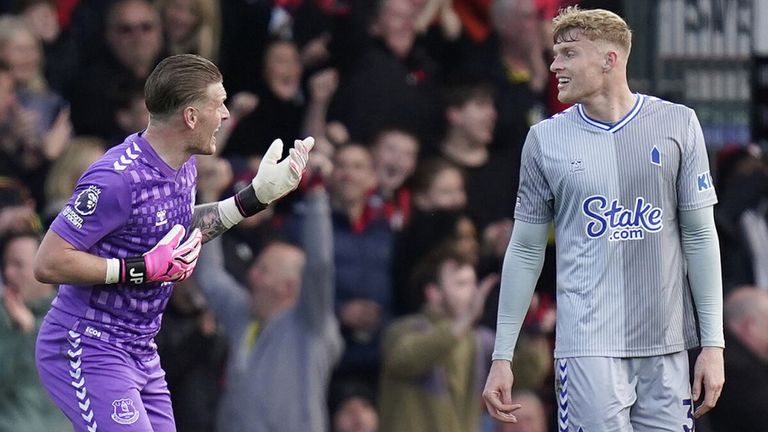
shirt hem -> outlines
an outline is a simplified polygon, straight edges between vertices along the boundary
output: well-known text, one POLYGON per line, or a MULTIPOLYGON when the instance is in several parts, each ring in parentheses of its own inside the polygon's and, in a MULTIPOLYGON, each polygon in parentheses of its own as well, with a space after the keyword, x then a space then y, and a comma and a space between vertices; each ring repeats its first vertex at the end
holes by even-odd
POLYGON ((700 345, 697 341, 690 341, 690 342, 671 345, 660 347, 655 347, 631 349, 605 349, 583 350, 555 350, 554 354, 554 358, 558 359, 580 357, 605 357, 624 358, 647 357, 657 356, 671 354, 697 347, 700 345))

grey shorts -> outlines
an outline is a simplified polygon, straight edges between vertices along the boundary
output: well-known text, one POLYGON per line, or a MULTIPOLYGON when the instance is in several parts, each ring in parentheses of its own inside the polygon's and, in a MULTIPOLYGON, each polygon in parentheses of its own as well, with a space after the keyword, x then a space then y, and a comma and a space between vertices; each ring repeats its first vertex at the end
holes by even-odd
POLYGON ((637 432, 654 431, 687 432, 693 431, 694 425, 687 352, 681 352, 659 356, 635 358, 584 357, 555 359, 555 388, 558 405, 558 432, 637 432))

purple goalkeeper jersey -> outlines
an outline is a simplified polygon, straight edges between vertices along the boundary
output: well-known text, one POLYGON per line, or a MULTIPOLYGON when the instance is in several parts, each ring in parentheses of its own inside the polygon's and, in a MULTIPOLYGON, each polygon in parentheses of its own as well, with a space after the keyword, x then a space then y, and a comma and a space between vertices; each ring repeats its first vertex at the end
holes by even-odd
MULTIPOLYGON (((194 156, 176 170, 167 165, 139 133, 130 136, 121 144, 111 149, 88 169, 80 179, 72 197, 51 225, 51 229, 79 250, 105 258, 123 258, 142 255, 156 245, 175 223, 189 228, 194 205, 196 178, 196 167, 194 156)), ((68 328, 116 345, 141 358, 152 357, 157 350, 153 339, 159 329, 163 312, 173 288, 173 284, 157 282, 144 285, 117 284, 107 285, 61 285, 48 316, 68 328)))

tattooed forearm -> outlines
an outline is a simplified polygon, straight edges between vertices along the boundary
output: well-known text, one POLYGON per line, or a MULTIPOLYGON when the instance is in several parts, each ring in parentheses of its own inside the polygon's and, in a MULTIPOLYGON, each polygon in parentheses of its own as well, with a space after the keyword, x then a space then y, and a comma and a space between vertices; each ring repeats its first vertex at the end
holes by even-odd
POLYGON ((219 203, 217 202, 195 206, 192 223, 190 229, 199 228, 202 234, 202 242, 205 243, 217 237, 227 230, 225 226, 221 221, 218 208, 219 203))

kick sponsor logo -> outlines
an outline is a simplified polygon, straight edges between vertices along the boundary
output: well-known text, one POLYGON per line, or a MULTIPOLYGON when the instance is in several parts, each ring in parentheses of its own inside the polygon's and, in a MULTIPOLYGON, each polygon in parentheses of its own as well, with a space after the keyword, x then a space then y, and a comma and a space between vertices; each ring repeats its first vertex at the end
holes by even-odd
POLYGON ((663 209, 654 206, 643 197, 637 197, 633 207, 627 208, 620 204, 618 200, 614 199, 609 202, 605 196, 595 195, 583 200, 582 211, 590 220, 585 226, 586 234, 591 238, 596 239, 606 235, 610 241, 643 240, 647 233, 654 233, 660 231, 663 227, 663 209))
POLYGON ((713 181, 711 176, 710 171, 706 171, 697 176, 697 188, 699 193, 704 192, 709 190, 713 188, 713 181))

